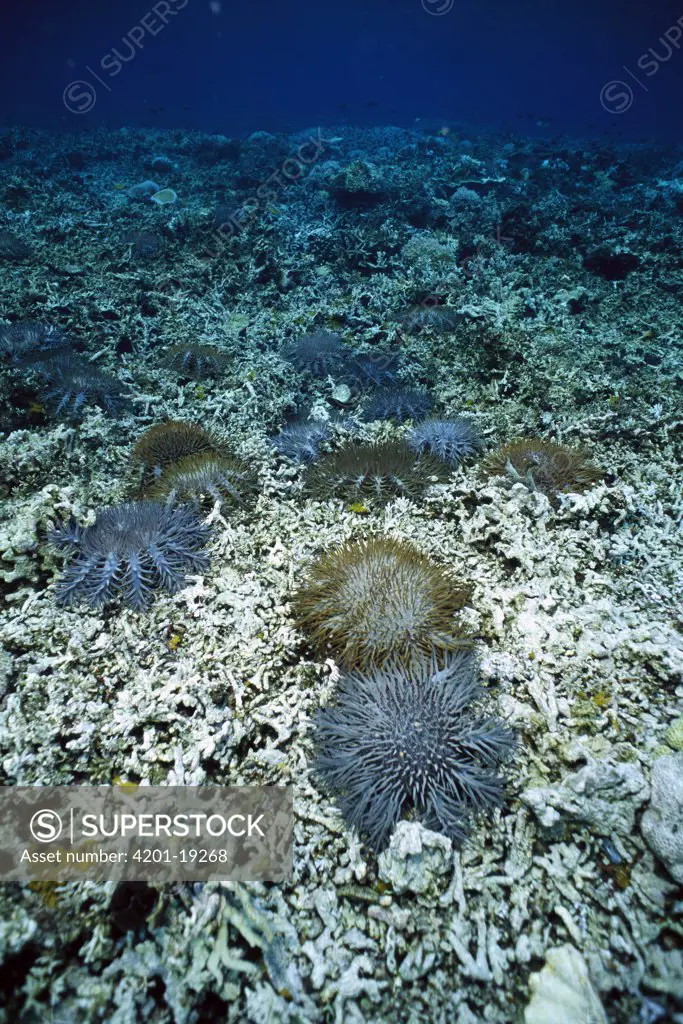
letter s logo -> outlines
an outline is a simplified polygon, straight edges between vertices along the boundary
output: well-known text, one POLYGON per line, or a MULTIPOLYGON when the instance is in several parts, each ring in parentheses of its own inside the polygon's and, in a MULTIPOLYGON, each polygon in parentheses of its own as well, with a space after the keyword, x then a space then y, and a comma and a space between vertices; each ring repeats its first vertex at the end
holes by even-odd
POLYGON ((30 821, 30 831, 35 840, 43 843, 52 842, 60 836, 63 826, 59 814, 54 810, 44 809, 39 811, 35 812, 30 821))
POLYGON ((620 80, 612 80, 604 85, 600 94, 600 101, 603 108, 607 112, 611 114, 621 114, 629 110, 633 102, 633 91, 630 85, 620 80))

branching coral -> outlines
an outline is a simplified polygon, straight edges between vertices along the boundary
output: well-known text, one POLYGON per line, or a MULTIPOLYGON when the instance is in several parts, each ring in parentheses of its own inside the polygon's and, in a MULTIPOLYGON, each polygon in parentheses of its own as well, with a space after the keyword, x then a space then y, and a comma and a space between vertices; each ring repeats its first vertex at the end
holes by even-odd
POLYGON ((464 645, 463 633, 454 616, 462 609, 470 594, 469 586, 452 579, 431 559, 409 543, 387 538, 376 538, 365 541, 346 543, 321 556, 309 569, 306 581, 293 598, 293 607, 297 622, 323 653, 331 654, 350 668, 381 667, 393 658, 407 666, 423 656, 430 656, 433 649, 448 650, 464 645))
POLYGON ((250 468, 235 457, 207 451, 202 453, 187 456, 167 468, 158 481, 148 492, 148 498, 170 502, 190 502, 198 506, 206 499, 234 505, 243 505, 256 492, 256 480, 250 468))
POLYGON ((184 507, 174 508, 156 502, 144 501, 113 506, 100 511, 93 525, 82 527, 74 522, 57 523, 48 536, 52 543, 72 552, 73 556, 57 586, 57 602, 66 607, 81 601, 97 608, 111 602, 118 596, 136 610, 144 610, 151 601, 153 591, 160 588, 172 594, 187 585, 186 572, 203 572, 209 561, 203 550, 211 530, 190 510, 184 507))
POLYGON ((354 443, 325 458, 310 472, 307 484, 309 493, 322 499, 337 497, 353 502, 365 501, 382 505, 397 497, 416 498, 432 483, 444 477, 444 467, 440 461, 427 457, 417 460, 402 441, 390 441, 367 445, 354 443))
POLYGON ((514 735, 499 720, 479 718, 469 705, 482 695, 474 654, 464 651, 448 657, 441 666, 434 659, 408 671, 396 665, 368 674, 356 673, 341 679, 334 704, 319 711, 314 721, 316 748, 314 774, 335 797, 347 824, 365 837, 369 846, 378 852, 387 844, 394 826, 407 810, 416 815, 427 828, 440 831, 456 841, 463 839, 471 816, 494 808, 502 802, 505 786, 496 769, 514 750, 514 735))
POLYGON ((431 398, 426 392, 412 389, 385 389, 377 392, 364 408, 363 417, 368 422, 380 419, 393 419, 400 423, 410 419, 418 421, 425 417, 433 405, 431 398))
POLYGON ((557 496, 562 493, 582 492, 604 477, 603 470, 587 461, 583 452, 540 439, 526 438, 511 443, 490 454, 483 462, 483 472, 489 476, 507 476, 516 482, 524 483, 530 490, 544 492, 553 503, 557 503, 557 496))
POLYGON ((458 465, 465 457, 475 454, 483 448, 483 440, 470 423, 462 419, 448 420, 432 418, 424 421, 412 429, 407 436, 407 443, 410 449, 418 453, 429 453, 454 466, 458 465))

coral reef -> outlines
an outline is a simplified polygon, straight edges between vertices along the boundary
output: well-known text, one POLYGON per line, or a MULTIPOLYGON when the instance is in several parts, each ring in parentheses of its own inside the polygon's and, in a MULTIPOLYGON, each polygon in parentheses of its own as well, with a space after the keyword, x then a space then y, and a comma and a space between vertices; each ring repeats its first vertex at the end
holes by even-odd
POLYGON ((204 549, 211 529, 186 508, 172 508, 151 500, 114 506, 99 511, 93 525, 83 527, 74 522, 58 522, 50 532, 49 539, 55 546, 69 551, 71 558, 56 587, 57 604, 68 606, 81 602, 98 609, 119 597, 137 611, 147 609, 155 590, 160 589, 172 594, 187 585, 187 572, 203 572, 209 564, 204 549))
POLYGON ((561 1020, 578 1024, 585 1022, 592 1024, 607 1024, 607 1019, 601 1003, 592 985, 589 973, 584 959, 574 946, 567 944, 547 950, 545 965, 542 970, 530 976, 529 982, 532 998, 525 1010, 524 1024, 549 1024, 561 1020))
POLYGON ((464 651, 447 657, 441 667, 435 660, 410 670, 388 666, 367 676, 356 672, 343 678, 336 691, 334 703, 321 710, 314 719, 316 754, 313 770, 325 787, 333 794, 348 825, 357 829, 375 851, 384 848, 401 814, 410 808, 426 826, 459 841, 464 836, 469 815, 498 806, 503 798, 503 782, 494 769, 513 751, 514 735, 499 722, 478 717, 469 706, 482 695, 474 653, 464 651))
MULTIPOLYGON (((610 1024, 677 1020, 683 997, 677 902, 681 862, 677 809, 681 749, 683 540, 681 495, 683 162, 677 147, 561 137, 557 126, 494 134, 455 121, 443 135, 426 117, 410 129, 327 124, 321 131, 228 137, 160 127, 97 125, 109 102, 99 91, 94 117, 78 118, 79 134, 7 125, 0 129, 0 225, 32 249, 30 258, 1 264, 0 333, 19 331, 0 345, 0 758, 4 786, 269 784, 293 787, 297 811, 292 882, 124 887, 87 880, 64 886, 0 885, 0 1000, 8 1020, 190 1023, 205 1020, 293 1023, 417 1021, 497 1024, 598 1014, 598 999, 610 1024), (458 847, 408 807, 378 858, 334 810, 334 801, 309 773, 319 705, 336 706, 346 609, 332 590, 315 651, 295 624, 289 599, 308 562, 366 535, 412 546, 471 582, 475 598, 436 631, 474 636, 490 709, 524 738, 504 774, 509 798, 458 847), (257 509, 210 511, 212 573, 180 567, 190 584, 172 598, 156 576, 148 614, 133 614, 113 592, 105 612, 56 605, 41 525, 61 517, 92 523, 96 512, 130 499, 130 451, 148 425, 180 420, 203 427, 211 440, 170 443, 137 467, 147 487, 182 457, 233 448, 259 476, 257 509), (587 449, 606 482, 545 499, 531 465, 514 470, 527 487, 483 474, 477 459, 437 464, 442 484, 377 501, 350 481, 335 500, 308 500, 305 489, 329 456, 303 470, 270 452, 267 438, 293 417, 330 424, 330 448, 407 439, 415 424, 363 420, 362 407, 380 388, 428 389, 438 417, 463 416, 497 446, 507 439, 541 437, 587 449), (77 421, 50 417, 39 390, 47 366, 69 348, 88 366, 120 378, 136 416, 112 418, 86 402, 77 421), (228 373, 209 385, 161 368, 165 348, 183 340, 213 345, 230 359, 228 373), (344 339, 321 377, 283 359, 283 352, 317 325, 344 339), (149 233, 163 239, 163 253, 136 257, 123 238, 149 233), (58 344, 23 333, 22 321, 43 322, 58 344), (163 208, 148 198, 170 184, 179 201, 163 208), (348 414, 339 430, 330 417, 330 405, 348 414)), ((350 673, 406 671, 380 659, 350 673)), ((438 453, 407 451, 405 472, 438 453)), ((200 518, 191 504, 175 511, 200 518)))
POLYGON ((683 884, 683 836, 681 828, 683 817, 683 752, 657 758, 653 766, 651 800, 642 818, 641 831, 648 845, 664 865, 671 876, 678 884, 683 884))
POLYGON ((326 457, 311 470, 307 479, 307 488, 310 494, 321 499, 338 498, 351 502, 365 501, 380 505, 385 504, 397 497, 417 498, 433 482, 444 478, 444 467, 440 461, 426 456, 418 461, 402 441, 388 441, 371 444, 353 443, 326 457))
POLYGON ((483 440, 476 430, 468 421, 460 419, 449 420, 429 418, 410 430, 406 438, 406 442, 409 448, 418 453, 428 453, 453 466, 458 465, 466 458, 479 452, 483 447, 483 440))
POLYGON ((305 581, 291 601, 298 625, 321 651, 330 653, 346 666, 363 669, 373 666, 381 667, 393 660, 409 666, 435 649, 446 651, 464 645, 463 631, 455 617, 469 599, 469 586, 450 578, 438 564, 409 543, 388 538, 372 538, 365 541, 347 542, 321 556, 307 569, 305 581))
POLYGON ((610 764, 603 761, 590 764, 551 786, 527 789, 522 795, 522 800, 537 816, 540 826, 550 834, 561 833, 575 821, 587 822, 595 834, 606 836, 617 834, 627 836, 633 830, 637 813, 647 798, 648 790, 644 776, 637 766, 629 764, 610 764), (592 799, 587 803, 582 797, 589 791, 592 799))

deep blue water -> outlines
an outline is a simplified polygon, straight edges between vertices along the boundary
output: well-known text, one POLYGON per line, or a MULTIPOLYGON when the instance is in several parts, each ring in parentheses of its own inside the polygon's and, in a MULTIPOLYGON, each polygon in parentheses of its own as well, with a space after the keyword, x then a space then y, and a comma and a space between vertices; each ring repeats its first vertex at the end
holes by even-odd
POLYGON ((678 0, 658 0, 650 3, 614 0, 528 0, 512 3, 495 0, 277 0, 238 3, 233 0, 118 0, 112 3, 42 0, 3 11, 3 59, 0 63, 1 121, 76 130, 103 124, 195 128, 234 136, 255 130, 289 131, 315 124, 392 124, 430 127, 457 121, 524 134, 608 135, 629 141, 652 137, 677 141, 683 97, 683 4, 678 0))

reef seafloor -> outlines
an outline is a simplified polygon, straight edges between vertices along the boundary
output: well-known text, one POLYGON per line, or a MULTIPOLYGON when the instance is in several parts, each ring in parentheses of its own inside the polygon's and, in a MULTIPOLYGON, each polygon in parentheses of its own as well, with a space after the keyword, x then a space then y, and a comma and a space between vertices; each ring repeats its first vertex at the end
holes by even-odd
POLYGON ((182 131, 104 130, 68 136, 16 128, 0 133, 1 582, 0 735, 2 785, 292 785, 295 815, 293 880, 286 883, 9 883, 0 887, 3 1022, 384 1022, 569 1024, 683 1021, 681 886, 683 882, 683 485, 683 148, 483 135, 456 125, 432 132, 341 127, 241 140, 182 131))

